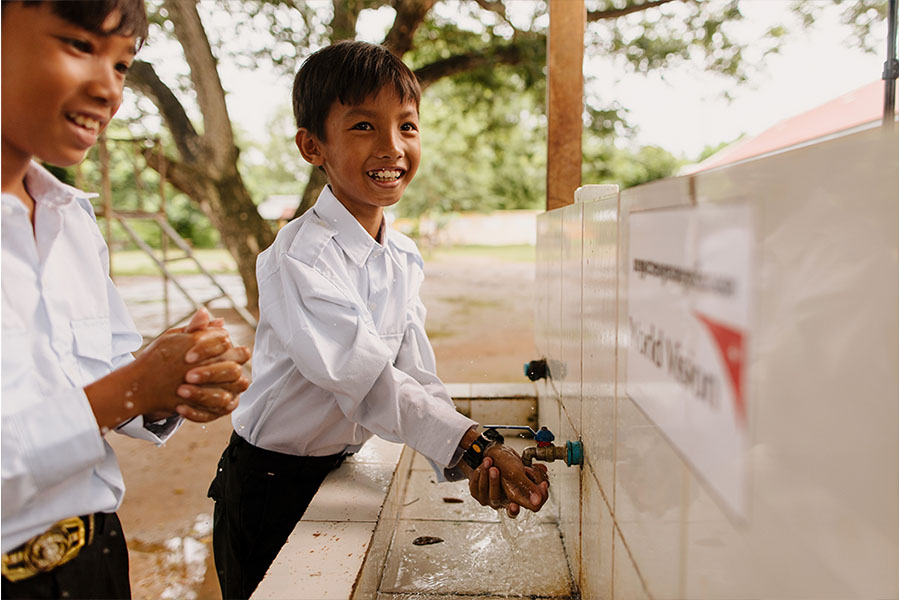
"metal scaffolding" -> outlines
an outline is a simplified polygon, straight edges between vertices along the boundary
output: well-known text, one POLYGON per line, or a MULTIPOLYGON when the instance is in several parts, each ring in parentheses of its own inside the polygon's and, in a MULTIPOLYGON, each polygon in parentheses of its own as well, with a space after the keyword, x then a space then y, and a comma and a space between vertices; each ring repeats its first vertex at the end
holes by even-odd
MULTIPOLYGON (((118 223, 131 241, 150 257, 162 276, 163 284, 163 305, 165 330, 189 318, 191 314, 202 306, 208 307, 212 302, 222 299, 226 300, 234 311, 252 328, 256 329, 257 319, 230 295, 221 283, 198 259, 187 240, 181 237, 169 221, 166 208, 166 178, 164 161, 157 188, 158 203, 156 211, 145 210, 146 202, 142 181, 142 174, 148 167, 142 159, 141 149, 150 148, 152 152, 162 152, 160 139, 143 137, 125 138, 107 138, 105 134, 100 137, 97 145, 99 169, 101 178, 101 194, 102 206, 96 210, 97 216, 104 219, 104 234, 110 250, 110 275, 113 275, 114 246, 112 224, 118 223), (128 148, 127 154, 132 164, 138 199, 138 210, 120 210, 113 207, 110 172, 111 158, 108 143, 125 144, 128 148), (169 267, 172 263, 185 260, 191 261, 199 273, 213 285, 219 294, 209 298, 200 299, 191 294, 175 272, 169 267), (160 248, 157 252, 133 227, 135 221, 150 221, 156 223, 160 231, 160 248), (188 314, 172 318, 169 291, 170 282, 193 307, 188 314), (175 254, 170 246, 175 245, 175 254)), ((81 170, 77 169, 76 178, 81 179, 81 170)), ((82 182, 77 180, 76 185, 82 188, 82 182)))

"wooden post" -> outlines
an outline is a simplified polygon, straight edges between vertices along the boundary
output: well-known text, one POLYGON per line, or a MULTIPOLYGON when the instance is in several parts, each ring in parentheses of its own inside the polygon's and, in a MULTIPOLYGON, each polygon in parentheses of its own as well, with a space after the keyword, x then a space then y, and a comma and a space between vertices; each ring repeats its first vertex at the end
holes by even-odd
POLYGON ((548 70, 548 90, 547 105, 548 127, 547 170, 547 186, 546 209, 550 210, 573 203, 575 189, 581 185, 582 147, 583 77, 582 71, 586 14, 584 0, 549 0, 550 21, 547 56, 548 70))
MULTIPOLYGON (((167 164, 165 160, 160 160, 159 181, 158 189, 160 201, 158 211, 162 219, 167 221, 166 191, 165 187, 166 183, 166 168, 167 164)), ((168 327, 171 322, 169 291, 169 279, 167 271, 163 271, 163 284, 164 316, 165 320, 164 327, 168 327)), ((162 260, 165 265, 168 261, 168 254, 169 238, 166 232, 161 227, 161 240, 162 260)), ((153 140, 153 151, 161 157, 163 156, 163 150, 159 139, 153 140)))

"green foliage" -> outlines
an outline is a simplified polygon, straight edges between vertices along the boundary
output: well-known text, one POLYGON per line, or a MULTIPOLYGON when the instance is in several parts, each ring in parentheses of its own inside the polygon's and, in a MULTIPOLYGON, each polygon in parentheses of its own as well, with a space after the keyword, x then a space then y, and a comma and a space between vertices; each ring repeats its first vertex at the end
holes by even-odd
MULTIPOLYGON (((112 204, 115 211, 126 211, 156 212, 160 209, 159 174, 147 167, 140 151, 152 142, 136 141, 127 127, 114 121, 107 132, 107 147, 110 157, 110 185, 112 192, 112 204)), ((184 194, 165 184, 166 210, 170 223, 177 232, 195 247, 204 248, 216 247, 219 243, 219 234, 199 208, 184 194)), ((79 167, 80 174, 75 176, 76 168, 66 169, 68 181, 89 192, 100 193, 102 189, 102 177, 99 158, 99 149, 94 147, 79 167)), ((154 221, 140 219, 129 219, 128 224, 139 236, 153 248, 161 248, 162 232, 154 221)), ((111 245, 116 249, 133 249, 137 247, 119 223, 113 223, 111 245)), ((102 214, 102 198, 98 197, 93 200, 95 206, 102 214)))
POLYGON ((471 87, 444 80, 428 89, 423 99, 421 110, 422 161, 418 174, 408 189, 398 209, 400 215, 413 217, 432 212, 473 211, 487 211, 501 209, 536 208, 542 204, 545 195, 544 180, 546 168, 546 135, 532 97, 483 88, 478 98, 473 97, 471 87))
POLYGON ((714 145, 707 145, 693 162, 698 163, 708 158, 728 146, 734 143, 743 137, 743 135, 729 141, 724 141, 714 145))
POLYGON ((287 97, 285 103, 278 108, 266 128, 270 134, 266 142, 240 141, 246 135, 238 131, 238 144, 243 150, 241 156, 241 170, 244 181, 257 202, 262 202, 267 196, 285 194, 302 195, 311 168, 301 157, 294 141, 296 129, 291 106, 287 97))
POLYGON ((620 185, 622 189, 675 175, 680 167, 684 165, 686 161, 657 146, 643 146, 633 150, 619 147, 599 137, 590 137, 585 140, 582 170, 582 178, 585 183, 610 183, 620 185))
MULTIPOLYGON (((546 68, 547 2, 506 0, 506 16, 483 8, 500 2, 438 0, 414 35, 413 48, 403 59, 415 70, 447 60, 477 57, 485 63, 444 77, 425 90, 421 113, 423 161, 398 210, 402 217, 442 212, 542 207, 544 202, 546 162, 546 68)), ((751 78, 762 65, 761 58, 777 50, 798 29, 794 23, 774 24, 758 39, 742 39, 736 26, 744 18, 740 8, 747 0, 672 1, 656 7, 628 12, 648 0, 587 0, 586 56, 611 56, 623 71, 646 73, 688 63, 739 84, 751 78)), ((202 3, 198 5, 217 58, 250 70, 262 63, 273 64, 280 73, 293 75, 303 57, 338 36, 357 16, 362 23, 367 17, 367 10, 394 6, 389 0, 345 0, 341 2, 306 2, 302 0, 249 0, 244 2, 202 3), (335 14, 351 15, 350 21, 335 24, 335 14)), ((587 93, 584 114, 584 182, 614 182, 627 187, 674 174, 684 161, 659 147, 630 148, 626 142, 633 132, 626 108, 615 100, 615 81, 592 87, 589 73, 587 89, 603 89, 603 96, 587 93)), ((269 124, 270 137, 262 143, 241 141, 247 136, 238 131, 242 175, 256 202, 272 194, 301 194, 309 171, 294 147, 292 118, 286 96, 284 107, 269 124)), ((808 27, 826 10, 838 10, 864 49, 874 27, 884 22, 887 0, 832 0, 828 2, 796 2, 792 9, 808 27)), ((172 196, 171 211, 178 227, 198 244, 214 243, 198 210, 172 196)), ((129 207, 139 203, 133 183, 129 188, 124 172, 115 173, 117 202, 129 207)), ((150 4, 154 35, 171 35, 172 26, 157 1, 150 4)), ((177 83, 182 90, 189 88, 186 77, 177 83)), ((709 148, 701 158, 719 149, 709 148)))
MULTIPOLYGON (((588 40, 592 51, 620 56, 633 71, 642 73, 662 69, 690 61, 700 68, 725 75, 739 82, 745 81, 753 68, 758 66, 744 60, 744 50, 749 42, 765 53, 777 46, 778 38, 774 37, 742 42, 735 37, 733 25, 743 19, 738 0, 708 0, 701 2, 673 2, 613 19, 595 21, 587 28, 588 40)), ((642 2, 615 2, 608 0, 589 4, 588 10, 602 11, 638 5, 642 2)))
POLYGON ((876 48, 872 42, 872 35, 873 29, 886 26, 888 11, 888 0, 830 0, 830 2, 811 2, 807 0, 794 0, 792 9, 801 19, 804 26, 809 27, 814 26, 816 20, 824 10, 840 9, 842 23, 850 27, 852 34, 850 41, 852 45, 870 53, 882 52, 882 48, 876 48))

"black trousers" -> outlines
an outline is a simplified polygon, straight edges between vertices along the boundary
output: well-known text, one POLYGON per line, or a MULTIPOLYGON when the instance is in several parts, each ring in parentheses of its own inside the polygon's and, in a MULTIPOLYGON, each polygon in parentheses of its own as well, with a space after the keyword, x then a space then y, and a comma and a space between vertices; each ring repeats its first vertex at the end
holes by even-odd
POLYGON ((305 511, 326 475, 343 461, 343 455, 320 457, 303 457, 283 454, 255 447, 233 432, 231 439, 218 464, 218 469, 207 495, 215 501, 213 525, 213 552, 220 586, 225 600, 246 599, 252 594, 305 511))
POLYGON ((94 523, 95 531, 92 543, 83 547, 74 559, 46 573, 42 573, 17 582, 11 582, 2 577, 2 599, 57 599, 61 598, 102 600, 130 599, 129 564, 126 542, 119 519, 115 513, 96 513, 94 523))

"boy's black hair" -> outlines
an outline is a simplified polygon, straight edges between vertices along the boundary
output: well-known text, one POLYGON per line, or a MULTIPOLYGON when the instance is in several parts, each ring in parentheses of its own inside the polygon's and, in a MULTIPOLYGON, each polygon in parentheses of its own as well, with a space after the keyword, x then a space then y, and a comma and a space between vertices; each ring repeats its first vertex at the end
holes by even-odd
MULTIPOLYGON (((133 36, 137 39, 136 49, 142 45, 148 34, 149 28, 144 0, 72 0, 64 1, 50 0, 49 4, 53 13, 68 22, 99 35, 116 35, 133 36), (117 10, 121 15, 121 19, 117 26, 111 31, 103 31, 102 26, 108 15, 117 10)), ((37 6, 48 0, 21 0, 24 6, 37 6)), ((7 0, 3 0, 2 7, 8 4, 7 0)))
POLYGON ((421 96, 421 88, 415 75, 402 61, 383 46, 357 41, 342 41, 316 51, 304 61, 294 80, 292 93, 293 109, 297 127, 307 129, 321 140, 325 140, 325 121, 334 102, 339 101, 346 106, 360 104, 371 95, 376 94, 385 86, 392 85, 402 102, 413 101, 418 110, 421 96))

